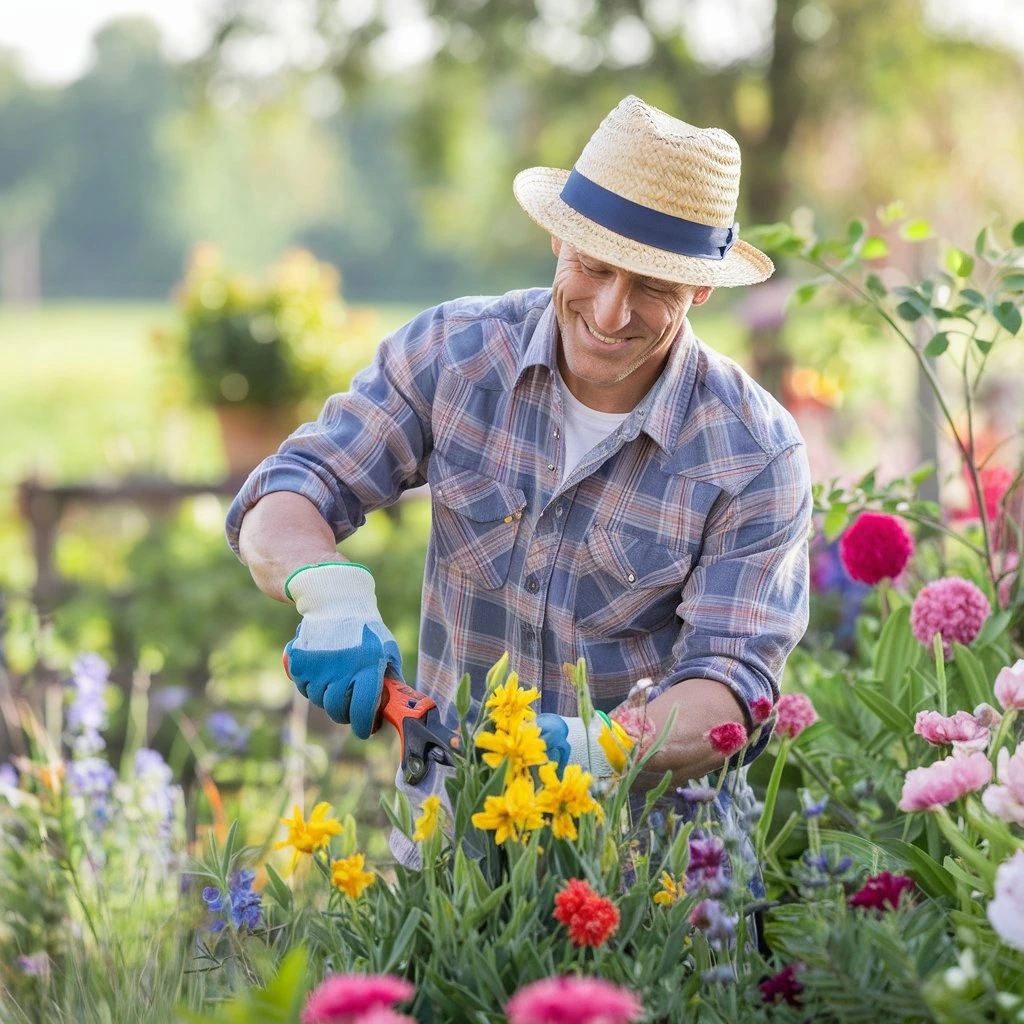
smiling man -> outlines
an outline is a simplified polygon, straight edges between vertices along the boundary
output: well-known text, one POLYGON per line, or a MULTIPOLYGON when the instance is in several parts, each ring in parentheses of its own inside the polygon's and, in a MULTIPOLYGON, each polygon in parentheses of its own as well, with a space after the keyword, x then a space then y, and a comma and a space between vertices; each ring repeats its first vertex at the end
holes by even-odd
POLYGON ((433 516, 423 591, 418 688, 431 696, 453 726, 456 681, 469 671, 478 703, 487 670, 507 650, 522 682, 540 688, 545 737, 561 761, 607 772, 597 721, 585 730, 565 667, 585 658, 596 708, 612 713, 640 678, 655 680, 648 714, 658 729, 676 708, 675 726, 651 767, 673 770, 682 783, 722 764, 706 734, 727 720, 751 726, 776 702, 785 659, 806 628, 810 487, 803 442, 790 416, 741 369, 696 338, 687 315, 717 288, 757 284, 774 271, 768 256, 738 238, 739 149, 728 132, 694 127, 629 96, 603 120, 571 171, 536 167, 518 174, 513 190, 527 214, 550 233, 557 261, 552 288, 452 301, 426 311, 382 342, 371 366, 255 470, 229 510, 228 538, 266 594, 295 603, 302 620, 286 654, 290 674, 305 696, 364 737, 372 730, 386 666, 401 672, 400 653, 377 608, 371 574, 340 559, 335 545, 361 526, 368 511, 394 503, 405 489, 430 482, 433 516))

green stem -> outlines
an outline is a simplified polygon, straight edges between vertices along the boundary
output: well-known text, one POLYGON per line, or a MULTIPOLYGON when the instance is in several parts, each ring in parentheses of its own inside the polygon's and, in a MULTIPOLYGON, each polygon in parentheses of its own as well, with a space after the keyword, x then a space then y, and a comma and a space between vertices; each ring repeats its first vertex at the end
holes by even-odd
POLYGON ((933 811, 941 831, 954 850, 975 872, 987 885, 991 894, 994 881, 996 866, 978 850, 969 844, 956 826, 945 807, 938 807, 933 811))
POLYGON ((772 820, 783 771, 792 740, 783 735, 766 791, 762 814, 756 830, 756 852, 758 861, 762 862, 768 833, 772 820))
POLYGON ((941 715, 945 716, 947 712, 947 685, 945 669, 945 658, 941 633, 937 631, 933 638, 933 653, 935 659, 939 709, 941 715))

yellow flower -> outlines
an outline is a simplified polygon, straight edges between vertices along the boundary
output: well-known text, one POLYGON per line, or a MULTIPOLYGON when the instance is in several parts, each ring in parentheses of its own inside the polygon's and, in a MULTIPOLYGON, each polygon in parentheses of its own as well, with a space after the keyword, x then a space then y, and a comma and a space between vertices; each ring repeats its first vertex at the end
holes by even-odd
POLYGON ((329 803, 321 802, 316 805, 308 821, 304 819, 301 809, 298 805, 294 806, 293 817, 280 819, 281 823, 288 827, 288 837, 275 845, 274 850, 290 846, 294 848, 288 871, 292 871, 302 854, 312 854, 315 850, 328 844, 332 836, 340 834, 343 830, 342 825, 335 819, 327 817, 331 810, 329 803))
POLYGON ((634 745, 634 740, 618 721, 614 719, 609 719, 611 726, 605 723, 599 733, 598 741, 610 765, 617 774, 621 774, 625 767, 629 753, 634 745))
POLYGON ((507 682, 497 687, 485 704, 492 722, 497 730, 514 734, 524 722, 531 721, 536 717, 536 713, 529 705, 540 698, 540 692, 535 688, 526 689, 519 686, 517 674, 513 671, 509 676, 507 682))
POLYGON ((500 730, 493 733, 482 733, 477 736, 476 746, 491 752, 484 754, 483 760, 492 768, 498 768, 504 758, 509 760, 509 778, 523 774, 532 766, 544 764, 548 760, 545 743, 541 736, 539 727, 531 724, 521 724, 514 732, 508 733, 500 730))
POLYGON ((533 784, 528 775, 521 775, 509 782, 503 795, 486 797, 484 810, 473 815, 472 824, 479 829, 495 831, 495 842, 499 845, 509 838, 518 839, 527 832, 540 828, 545 822, 537 804, 533 784))
POLYGON ((653 896, 653 901, 657 904, 664 906, 670 906, 685 895, 685 876, 677 883, 667 872, 663 872, 660 880, 663 889, 653 896))
POLYGON ((332 884, 353 899, 357 899, 361 894, 375 880, 375 874, 364 870, 364 854, 358 853, 345 858, 334 861, 331 866, 332 884))
POLYGON ((431 795, 426 798, 423 804, 423 812, 416 822, 416 827, 413 837, 414 841, 424 841, 430 837, 437 828, 441 803, 438 795, 431 795))
POLYGON ((540 767, 539 774, 544 787, 537 797, 537 805, 545 813, 552 814, 552 828, 555 838, 577 839, 577 831, 574 819, 585 813, 596 813, 603 821, 603 810, 590 794, 589 787, 592 777, 577 764, 566 765, 562 779, 558 778, 555 762, 549 762, 540 767))

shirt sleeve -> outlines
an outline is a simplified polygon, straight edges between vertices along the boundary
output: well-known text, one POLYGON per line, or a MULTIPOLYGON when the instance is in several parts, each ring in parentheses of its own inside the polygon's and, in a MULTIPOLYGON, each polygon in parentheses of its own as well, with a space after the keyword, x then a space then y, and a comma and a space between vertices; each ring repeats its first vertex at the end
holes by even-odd
POLYGON ((381 343, 370 366, 355 375, 349 391, 329 397, 317 421, 301 427, 281 445, 277 453, 264 460, 251 474, 229 508, 225 527, 228 542, 237 556, 242 518, 265 495, 276 490, 300 493, 316 506, 339 542, 364 523, 367 512, 396 502, 402 491, 425 482, 425 467, 432 445, 431 414, 441 347, 446 337, 443 307, 434 307, 405 325, 381 343))
MULTIPOLYGON (((807 629, 809 610, 809 568, 808 545, 812 508, 810 473, 804 446, 801 442, 779 453, 742 491, 733 497, 705 536, 701 556, 683 591, 678 613, 685 623, 674 650, 677 659, 663 685, 672 685, 691 678, 714 678, 730 688, 746 711, 748 731, 752 726, 751 703, 760 696, 777 702, 785 660, 807 629)), ((743 760, 748 763, 761 752, 771 736, 767 727, 743 760)))

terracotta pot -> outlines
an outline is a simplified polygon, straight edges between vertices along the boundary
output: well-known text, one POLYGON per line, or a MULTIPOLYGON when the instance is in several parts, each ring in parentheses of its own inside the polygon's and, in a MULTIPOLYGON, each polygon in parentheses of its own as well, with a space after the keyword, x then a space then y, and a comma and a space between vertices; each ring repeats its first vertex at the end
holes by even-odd
POLYGON ((230 478, 244 478, 265 457, 273 453, 298 424, 298 415, 295 406, 268 409, 240 404, 215 406, 220 427, 230 478))

